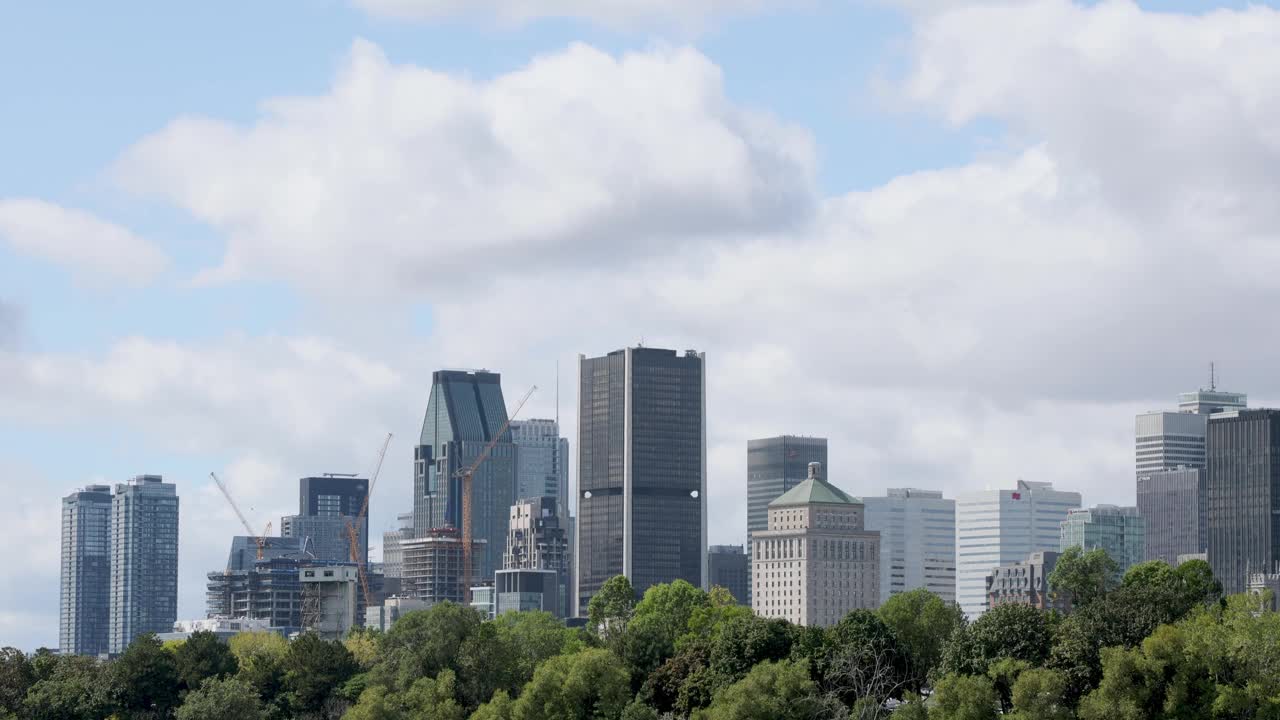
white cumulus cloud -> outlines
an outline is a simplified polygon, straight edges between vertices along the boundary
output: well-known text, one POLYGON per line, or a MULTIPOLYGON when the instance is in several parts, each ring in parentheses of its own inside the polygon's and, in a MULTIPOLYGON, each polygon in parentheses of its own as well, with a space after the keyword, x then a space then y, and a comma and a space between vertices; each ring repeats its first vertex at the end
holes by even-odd
POLYGON ((0 198, 0 239, 6 240, 14 251, 64 266, 89 281, 113 280, 138 285, 148 282, 167 267, 168 259, 158 247, 127 229, 86 212, 31 198, 0 198))
POLYGON ((713 19, 757 12, 770 5, 782 5, 772 0, 353 0, 354 5, 375 16, 404 20, 427 21, 457 16, 482 20, 490 19, 507 24, 519 24, 546 18, 580 19, 614 28, 634 28, 647 29, 661 27, 689 30, 700 29, 713 19))

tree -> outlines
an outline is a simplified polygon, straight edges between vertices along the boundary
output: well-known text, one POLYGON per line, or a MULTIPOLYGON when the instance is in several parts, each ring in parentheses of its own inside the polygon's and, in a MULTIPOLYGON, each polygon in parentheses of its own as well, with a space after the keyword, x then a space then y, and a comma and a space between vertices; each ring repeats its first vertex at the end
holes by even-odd
POLYGON ((1022 660, 1034 666, 1043 665, 1052 645, 1053 627, 1046 612, 1027 605, 1004 604, 990 609, 969 625, 958 628, 947 642, 943 652, 942 671, 948 674, 986 675, 992 662, 1001 658, 1022 660))
POLYGON ((592 596, 588 608, 588 625, 595 634, 606 640, 612 635, 617 635, 622 631, 630 620, 636 604, 635 590, 626 576, 619 575, 611 578, 604 583, 599 591, 592 596))
POLYGON ((929 714, 925 701, 920 696, 913 694, 908 694, 904 699, 903 703, 898 706, 893 712, 891 716, 892 720, 929 720, 929 714))
POLYGON ((354 628, 343 641, 343 645, 350 651, 355 661, 362 671, 366 671, 372 668, 379 658, 379 640, 382 634, 378 631, 370 628, 354 628))
POLYGON ((625 707, 621 716, 621 720, 659 720, 658 712, 653 708, 637 699, 633 701, 625 707))
POLYGON ((295 715, 307 713, 319 715, 333 714, 329 702, 338 688, 359 670, 350 652, 341 643, 322 640, 313 633, 306 633, 291 642, 283 661, 284 676, 283 685, 289 708, 295 715))
POLYGON ((111 672, 115 706, 127 716, 169 717, 179 703, 179 676, 177 663, 174 657, 153 634, 139 635, 111 665, 111 672))
POLYGON ((1010 720, 1072 720, 1074 714, 1065 697, 1066 687, 1065 677, 1061 673, 1047 669, 1029 669, 1020 673, 1012 688, 1012 698, 1013 712, 1010 716, 1010 720))
POLYGON ((99 720, 111 713, 113 705, 111 695, 112 681, 108 667, 98 662, 95 658, 80 656, 61 656, 38 652, 32 663, 36 680, 29 688, 18 715, 25 720, 99 720))
POLYGON ((469 720, 513 720, 514 704, 509 694, 504 691, 497 691, 488 702, 482 705, 470 716, 469 720))
POLYGON ((717 693, 709 708, 695 712, 691 720, 814 720, 824 707, 812 678, 806 661, 784 661, 774 662, 767 661, 756 666, 743 678, 717 693))
POLYGON ((655 585, 649 588, 642 599, 635 607, 626 628, 622 655, 632 669, 634 686, 638 687, 653 670, 675 654, 677 639, 686 634, 696 612, 709 607, 708 593, 683 580, 655 585))
POLYGON ((631 699, 629 673, 615 654, 603 649, 587 649, 572 655, 562 655, 551 658, 540 666, 515 703, 512 714, 513 720, 617 720, 631 699))
MULTIPOLYGON (((757 664, 766 660, 781 660, 789 657, 793 648, 794 636, 791 625, 784 620, 763 618, 753 615, 729 618, 713 637, 709 647, 708 666, 716 672, 727 677, 731 682, 742 678, 757 664)), ((820 628, 812 628, 818 632, 818 644, 815 648, 814 657, 820 653, 825 636, 820 628)))
POLYGON ((0 716, 16 714, 20 708, 28 690, 35 681, 35 671, 30 661, 22 651, 12 647, 4 647, 0 652, 0 716))
MULTIPOLYGON (((705 641, 687 644, 683 649, 652 672, 645 680, 639 692, 639 698, 660 712, 671 712, 677 710, 683 690, 693 675, 701 671, 705 671, 708 665, 709 652, 705 641)), ((687 715, 689 708, 684 708, 682 714, 687 715)))
POLYGON ((504 633, 496 622, 484 622, 473 630, 461 645, 455 662, 460 680, 460 695, 467 707, 474 708, 487 701, 499 690, 516 693, 527 680, 521 673, 521 650, 509 633, 504 633))
POLYGON ((908 659, 908 683, 912 689, 918 691, 923 688, 930 674, 941 662, 945 643, 955 630, 965 624, 965 615, 958 605, 948 604, 935 594, 923 588, 919 588, 891 596, 876 612, 895 633, 905 649, 908 659))
POLYGON ((908 684, 908 659, 894 631, 873 612, 866 610, 854 610, 846 615, 840 622, 826 631, 824 649, 819 658, 816 675, 821 691, 833 694, 847 706, 863 698, 872 698, 882 705, 888 698, 900 698, 908 684))
POLYGON ((1000 702, 1002 714, 1009 714, 1012 709, 1012 689, 1019 676, 1031 667, 1027 662, 1010 658, 1001 658, 990 664, 987 675, 991 680, 1000 702))
POLYGON ((960 674, 952 674, 944 677, 938 682, 933 696, 934 704, 929 714, 930 720, 995 720, 998 716, 998 701, 995 689, 986 677, 960 674))
POLYGON ((269 718, 278 719, 286 717, 287 700, 284 696, 284 661, 289 649, 289 642, 278 634, 269 632, 238 633, 228 641, 228 646, 239 667, 237 677, 250 685, 262 701, 265 715, 269 718))
POLYGON ((382 643, 382 660, 373 672, 375 681, 396 689, 406 690, 419 678, 434 677, 445 669, 458 669, 456 663, 463 643, 482 623, 483 618, 475 609, 449 602, 441 602, 425 610, 405 613, 384 636, 382 643))
POLYGON ((1069 593, 1073 607, 1082 607, 1091 604, 1104 596, 1118 584, 1119 566, 1101 547, 1085 552, 1080 546, 1072 546, 1062 553, 1048 579, 1049 586, 1055 591, 1069 593))
POLYGON ((177 720, 261 720, 265 717, 260 699, 250 684, 237 678, 225 678, 217 676, 211 676, 199 686, 188 693, 182 705, 177 712, 177 720))
POLYGON ((218 638, 213 632, 199 631, 192 634, 183 644, 173 651, 179 677, 184 693, 198 689, 206 678, 225 678, 237 673, 238 663, 229 646, 218 638))

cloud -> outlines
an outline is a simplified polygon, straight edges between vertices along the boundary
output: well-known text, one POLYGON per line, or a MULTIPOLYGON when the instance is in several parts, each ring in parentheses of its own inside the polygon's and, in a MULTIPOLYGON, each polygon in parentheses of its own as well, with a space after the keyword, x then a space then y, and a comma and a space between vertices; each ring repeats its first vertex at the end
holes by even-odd
POLYGON ((312 288, 372 292, 411 289, 428 292, 491 279, 496 274, 539 270, 554 266, 617 267, 732 233, 786 228, 802 223, 814 207, 812 142, 806 132, 733 104, 725 97, 719 68, 692 49, 663 49, 614 57, 582 44, 534 60, 525 68, 483 83, 411 66, 392 66, 375 45, 359 40, 327 95, 270 100, 260 121, 246 129, 206 118, 180 119, 126 151, 114 171, 126 187, 165 198, 228 234, 228 250, 213 278, 261 275, 291 278, 312 288), (470 272, 479 262, 487 268, 483 276, 470 272))
POLYGON ((579 19, 613 28, 648 28, 663 27, 691 30, 701 28, 715 18, 756 13, 774 3, 769 0, 353 0, 352 4, 375 16, 402 20, 429 21, 456 16, 494 20, 506 24, 521 24, 545 18, 579 19))
POLYGON ((0 300, 0 349, 12 347, 19 341, 24 321, 24 315, 22 309, 15 304, 0 300))
POLYGON ((168 259, 156 246, 127 229, 96 217, 84 211, 62 207, 42 200, 27 198, 0 199, 0 237, 7 241, 14 251, 64 266, 91 282, 120 281, 135 285, 146 284, 168 266, 168 259))

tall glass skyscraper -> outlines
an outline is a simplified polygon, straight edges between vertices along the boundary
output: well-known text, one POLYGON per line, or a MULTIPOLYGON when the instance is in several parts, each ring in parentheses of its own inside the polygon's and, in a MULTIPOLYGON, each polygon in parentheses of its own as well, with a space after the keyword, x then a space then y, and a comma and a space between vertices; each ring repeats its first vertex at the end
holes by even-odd
POLYGON ((652 585, 683 579, 697 586, 705 586, 707 556, 705 356, 701 353, 639 347, 617 350, 599 358, 579 358, 579 484, 577 496, 576 614, 585 614, 591 597, 612 575, 626 575, 639 594, 652 585))
POLYGON ((1257 409, 1225 412, 1211 415, 1208 423, 1206 487, 1207 503, 1207 546, 1209 562, 1217 579, 1222 582, 1226 593, 1240 593, 1246 589, 1247 577, 1250 573, 1275 573, 1280 565, 1280 460, 1280 409, 1257 409))
POLYGON ((112 560, 111 565, 109 653, 121 653, 139 634, 170 632, 176 619, 178 571, 178 540, 179 504, 175 486, 156 475, 142 475, 116 485, 111 509, 112 560))
POLYGON ((111 584, 111 518, 112 500, 109 485, 90 485, 65 497, 62 504, 61 529, 61 569, 59 647, 63 654, 97 655, 108 652, 109 622, 109 603, 111 584))
POLYGON ((568 497, 569 444, 567 439, 561 437, 558 422, 553 419, 513 420, 510 425, 512 441, 518 447, 516 476, 518 498, 554 497, 562 504, 568 497))
MULTIPOLYGON (((471 466, 508 418, 498 374, 486 371, 443 370, 435 372, 419 443, 415 450, 414 495, 414 534, 418 539, 430 536, 433 530, 462 527, 462 484, 459 471, 471 466)), ((472 529, 474 539, 487 541, 483 552, 473 558, 473 579, 490 578, 501 566, 510 508, 516 499, 516 449, 509 429, 504 431, 489 456, 474 475, 472 495, 472 529)))
POLYGON ((1176 470, 1167 470, 1140 475, 1137 480, 1137 509, 1145 523, 1144 536, 1144 560, 1161 560, 1175 566, 1179 556, 1206 552, 1207 503, 1204 488, 1205 469, 1201 468, 1184 468, 1176 470))
POLYGON ((748 535, 767 529, 767 510, 770 502, 806 480, 810 463, 817 462, 830 474, 830 466, 828 462, 827 439, 823 438, 784 435, 775 437, 749 440, 747 451, 747 497, 748 501, 747 520, 748 535))

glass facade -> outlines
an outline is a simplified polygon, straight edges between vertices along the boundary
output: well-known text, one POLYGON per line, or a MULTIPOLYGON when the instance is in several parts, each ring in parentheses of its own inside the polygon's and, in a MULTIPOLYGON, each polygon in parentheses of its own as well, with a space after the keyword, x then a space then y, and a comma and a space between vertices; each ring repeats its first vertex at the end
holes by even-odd
POLYGON ((104 485, 94 485, 75 492, 63 499, 61 526, 61 568, 59 650, 65 654, 97 655, 108 652, 110 577, 110 530, 112 502, 110 488, 104 485))
POLYGON ((708 549, 708 585, 723 587, 731 593, 738 604, 749 606, 750 569, 747 555, 742 545, 714 545, 708 549))
MULTIPOLYGON (((433 530, 462 527, 462 482, 458 472, 473 464, 507 419, 499 374, 485 371, 451 371, 435 371, 419 445, 415 449, 414 535, 419 538, 427 537, 433 530)), ((516 449, 508 429, 473 477, 472 500, 472 539, 486 541, 483 552, 474 558, 474 578, 490 578, 501 565, 502 552, 505 545, 509 509, 516 499, 516 449)))
POLYGON ((1207 546, 1209 562, 1227 594, 1244 592, 1249 573, 1273 572, 1280 563, 1280 522, 1276 521, 1280 506, 1280 410, 1258 409, 1211 415, 1208 424, 1206 490, 1207 500, 1207 546))
POLYGON ((143 475, 116 486, 112 502, 112 547, 110 607, 109 653, 121 653, 139 634, 170 632, 176 619, 178 560, 178 541, 179 505, 175 486, 154 475, 143 475))
POLYGON ((699 587, 703 584, 705 557, 705 433, 704 358, 700 353, 646 348, 627 348, 599 358, 580 358, 579 471, 579 548, 578 613, 584 612, 591 596, 611 575, 626 574, 639 594, 654 584, 683 579, 699 587))
POLYGON ((1137 505, 1139 514, 1145 521, 1143 559, 1148 560, 1160 560, 1175 566, 1179 556, 1206 552, 1207 505, 1204 490, 1204 470, 1199 467, 1150 473, 1139 477, 1137 481, 1137 505))
POLYGON ((1111 505, 1101 505, 1087 509, 1070 510, 1061 527, 1060 551, 1077 546, 1087 551, 1102 548, 1118 566, 1118 575, 1122 576, 1129 568, 1142 561, 1144 552, 1145 524, 1136 507, 1119 507, 1111 505))
POLYGON ((510 428, 513 442, 518 447, 517 462, 517 498, 528 498, 544 496, 554 497, 565 503, 568 496, 569 445, 567 439, 560 437, 558 421, 549 419, 531 419, 524 421, 512 421, 510 428))
POLYGON ((747 454, 748 534, 767 529, 767 510, 769 503, 805 480, 807 476, 809 463, 818 461, 830 476, 826 438, 819 438, 784 435, 770 438, 749 440, 747 454))

